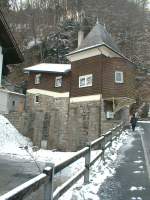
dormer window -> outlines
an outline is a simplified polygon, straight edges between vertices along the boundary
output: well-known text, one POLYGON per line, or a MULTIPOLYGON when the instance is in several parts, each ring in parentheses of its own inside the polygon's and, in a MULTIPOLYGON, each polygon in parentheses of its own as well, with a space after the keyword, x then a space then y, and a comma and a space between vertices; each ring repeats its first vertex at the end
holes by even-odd
POLYGON ((57 76, 55 79, 55 87, 61 87, 62 85, 62 76, 57 76))
POLYGON ((87 74, 89 75, 79 76, 79 88, 92 86, 93 79, 93 75, 91 74, 87 74))
POLYGON ((115 83, 123 83, 124 82, 123 73, 122 71, 115 71, 115 83))
POLYGON ((41 74, 36 74, 35 79, 35 84, 40 84, 41 74))

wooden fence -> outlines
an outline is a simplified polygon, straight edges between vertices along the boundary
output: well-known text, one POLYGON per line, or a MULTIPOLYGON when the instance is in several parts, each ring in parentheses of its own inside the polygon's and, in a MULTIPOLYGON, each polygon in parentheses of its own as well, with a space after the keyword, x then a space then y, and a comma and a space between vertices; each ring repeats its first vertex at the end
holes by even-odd
POLYGON ((89 181, 90 167, 100 158, 104 159, 104 153, 107 148, 111 146, 113 141, 118 137, 119 137, 121 133, 123 128, 123 127, 122 123, 103 135, 99 138, 95 140, 90 143, 84 148, 76 152, 73 156, 57 165, 53 165, 49 167, 46 167, 41 174, 21 185, 12 190, 5 194, 0 197, 0 200, 21 200, 28 196, 32 193, 37 190, 43 185, 44 187, 44 195, 42 199, 45 200, 56 200, 58 199, 83 176, 84 176, 84 182, 85 184, 89 183, 89 181), (55 191, 54 190, 53 185, 54 187, 54 179, 56 174, 83 157, 85 158, 85 163, 84 167, 73 176, 69 179, 63 184, 61 186, 57 187, 55 191), (91 153, 92 149, 96 149, 100 151, 99 152, 94 159, 91 159, 91 153))

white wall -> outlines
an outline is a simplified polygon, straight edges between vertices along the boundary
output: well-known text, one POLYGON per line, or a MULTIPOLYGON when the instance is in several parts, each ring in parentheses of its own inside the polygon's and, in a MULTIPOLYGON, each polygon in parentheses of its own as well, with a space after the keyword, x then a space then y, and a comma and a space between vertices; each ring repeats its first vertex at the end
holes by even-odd
POLYGON ((1 86, 2 72, 3 60, 2 47, 0 45, 0 86, 1 86))
POLYGON ((23 112, 24 110, 25 96, 22 94, 20 94, 9 91, 2 89, 0 89, 0 114, 8 114, 10 112, 14 112, 12 111, 19 112, 23 112))
POLYGON ((3 114, 8 114, 8 93, 4 92, 1 90, 0 91, 0 113, 3 114))

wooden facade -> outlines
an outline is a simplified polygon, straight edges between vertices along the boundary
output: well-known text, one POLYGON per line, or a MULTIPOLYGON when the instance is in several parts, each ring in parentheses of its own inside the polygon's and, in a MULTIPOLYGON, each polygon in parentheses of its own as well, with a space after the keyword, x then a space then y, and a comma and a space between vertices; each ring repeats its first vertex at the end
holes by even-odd
POLYGON ((105 98, 118 97, 135 98, 135 80, 136 74, 135 65, 127 60, 126 60, 122 58, 105 58, 103 62, 103 82, 102 93, 104 100, 105 98), (122 71, 124 80, 123 83, 115 83, 115 71, 122 71))
POLYGON ((28 83, 28 89, 32 89, 32 88, 45 90, 57 92, 70 92, 70 97, 76 97, 92 95, 98 94, 102 94, 103 98, 120 97, 134 98, 135 94, 135 66, 129 61, 122 58, 108 58, 104 56, 96 56, 92 57, 73 62, 71 67, 71 71, 65 74, 53 73, 41 73, 40 83, 35 85, 35 77, 38 72, 30 72, 28 83), (80 88, 79 85, 79 76, 87 75, 92 73, 93 77, 92 86, 80 88), (123 71, 124 81, 123 83, 115 83, 115 71, 123 71), (55 80, 57 76, 62 76, 62 87, 55 87, 55 80))
POLYGON ((71 84, 70 97, 74 97, 83 96, 89 95, 102 94, 103 98, 120 97, 124 97, 133 98, 135 94, 135 67, 133 64, 126 60, 122 58, 108 58, 104 56, 94 56, 96 57, 92 57, 77 61, 72 63, 71 84), (93 76, 93 81, 92 86, 89 87, 79 88, 79 76, 83 75, 87 75, 85 74, 92 74, 93 76), (123 83, 115 83, 115 71, 123 71, 124 81, 123 83))
POLYGON ((35 84, 35 78, 37 74, 40 74, 37 72, 30 72, 28 79, 28 89, 33 89, 33 88, 37 89, 41 89, 50 91, 59 92, 68 92, 70 89, 70 72, 65 74, 53 73, 41 73, 40 71, 41 76, 40 78, 40 82, 39 84, 35 84), (58 76, 62 76, 62 86, 60 87, 55 87, 55 81, 56 77, 60 77, 58 76))
POLYGON ((104 27, 97 23, 81 44, 81 46, 74 51, 68 54, 67 57, 71 63, 71 67, 70 71, 66 73, 62 73, 63 78, 62 87, 56 88, 55 85, 55 78, 61 74, 57 73, 50 73, 42 72, 41 82, 37 86, 34 82, 36 72, 30 72, 28 89, 36 88, 41 89, 58 92, 70 92, 70 98, 87 96, 98 95, 102 95, 103 99, 109 100, 113 98, 125 98, 134 99, 135 93, 135 65, 125 57, 121 53, 117 46, 112 39, 104 27), (123 80, 122 82, 116 81, 116 73, 120 73, 123 80), (90 81, 90 84, 85 84, 90 81), (83 85, 80 85, 82 81, 83 85))

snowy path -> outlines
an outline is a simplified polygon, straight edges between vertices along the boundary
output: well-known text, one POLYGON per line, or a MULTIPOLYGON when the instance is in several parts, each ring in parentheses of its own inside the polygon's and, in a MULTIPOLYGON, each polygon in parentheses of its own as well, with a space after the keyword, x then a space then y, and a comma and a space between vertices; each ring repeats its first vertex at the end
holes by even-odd
MULTIPOLYGON (((142 192, 145 194, 148 192, 148 196, 150 194, 147 189, 147 179, 143 179, 144 181, 146 180, 146 186, 145 183, 135 184, 138 182, 134 180, 132 176, 137 177, 141 182, 142 178, 140 177, 146 177, 147 173, 145 167, 145 163, 142 150, 140 138, 138 134, 133 137, 133 134, 129 131, 124 131, 121 136, 117 141, 114 141, 112 147, 106 151, 105 156, 105 164, 100 160, 91 168, 90 177, 90 183, 86 185, 83 185, 83 178, 59 199, 62 200, 123 200, 150 200, 148 199, 144 199, 140 196, 142 192), (141 192, 140 194, 133 196, 136 192, 141 192), (131 154, 132 159, 127 160, 129 159, 131 154), (127 194, 131 194, 130 196, 126 196, 127 194), (122 196, 120 198, 120 191, 122 196)), ((28 153, 22 148, 19 147, 30 144, 28 150, 34 158, 40 165, 41 171, 46 163, 52 162, 56 164, 68 158, 74 154, 73 152, 53 152, 49 150, 40 150, 36 152, 32 152, 32 145, 27 138, 20 135, 17 131, 4 117, 0 116, 0 145, 1 143, 0 152, 0 194, 1 194, 13 188, 17 185, 24 182, 39 173, 35 163, 31 162, 32 160, 28 153)), ((60 174, 56 178, 56 184, 64 182, 66 178, 83 167, 84 163, 84 159, 80 159, 80 160, 65 170, 60 174)), ((34 199, 38 200, 42 199, 42 188, 41 191, 32 196, 28 197, 27 200, 34 199)), ((94 151, 96 152, 92 152, 92 156, 98 152, 94 151)))
POLYGON ((143 132, 139 131, 136 131, 133 136, 134 140, 133 140, 131 148, 127 149, 126 150, 126 146, 123 146, 120 150, 119 156, 120 155, 117 160, 118 160, 118 167, 116 168, 116 172, 113 177, 106 179, 106 180, 102 185, 99 191, 99 196, 101 200, 150 200, 150 184, 147 171, 143 148, 140 135, 143 132))

